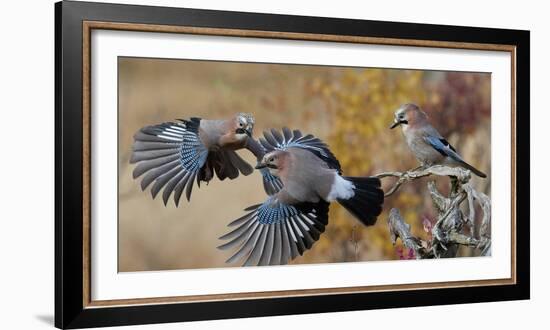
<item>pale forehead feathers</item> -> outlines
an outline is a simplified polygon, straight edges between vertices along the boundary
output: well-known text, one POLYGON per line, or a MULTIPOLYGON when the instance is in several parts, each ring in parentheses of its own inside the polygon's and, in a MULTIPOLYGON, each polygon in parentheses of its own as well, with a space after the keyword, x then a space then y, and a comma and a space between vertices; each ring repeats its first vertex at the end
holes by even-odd
POLYGON ((264 157, 266 160, 270 160, 272 158, 279 158, 285 155, 286 153, 285 151, 281 150, 274 150, 264 155, 264 157))
POLYGON ((264 158, 269 159, 269 158, 277 156, 279 152, 278 150, 275 150, 270 152, 266 154, 265 154, 264 158))
POLYGON ((401 116, 405 114, 410 111, 413 111, 422 112, 418 106, 412 103, 408 103, 403 105, 395 112, 396 117, 397 116, 401 116))
POLYGON ((248 113, 240 113, 237 115, 238 117, 239 122, 246 123, 254 124, 254 118, 252 114, 248 113))
POLYGON ((398 109, 395 113, 396 116, 400 116, 405 114, 404 113, 406 112, 406 109, 401 107, 401 108, 398 109))

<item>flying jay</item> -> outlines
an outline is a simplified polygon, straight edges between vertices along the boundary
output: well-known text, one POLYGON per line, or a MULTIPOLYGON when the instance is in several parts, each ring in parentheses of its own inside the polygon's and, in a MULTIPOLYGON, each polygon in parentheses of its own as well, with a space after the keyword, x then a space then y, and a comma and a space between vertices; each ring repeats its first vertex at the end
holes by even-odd
MULTIPOLYGON (((138 163, 133 172, 134 179, 143 176, 140 184, 143 191, 152 183, 151 192, 154 199, 163 187, 162 197, 165 205, 173 192, 174 201, 177 206, 184 189, 189 202, 195 179, 199 188, 201 181, 208 183, 213 177, 215 173, 220 180, 237 178, 239 174, 248 175, 253 172, 252 166, 242 159, 235 151, 247 147, 252 135, 254 123, 252 114, 240 113, 231 118, 224 120, 211 120, 196 118, 184 119, 141 128, 134 136, 133 150, 130 163, 138 163)), ((258 153, 259 148, 257 142, 251 148, 258 153)))
POLYGON ((310 249, 324 231, 328 221, 329 204, 334 201, 338 202, 365 225, 374 225, 377 216, 381 213, 384 195, 380 187, 380 179, 372 177, 350 177, 342 176, 340 164, 325 143, 311 135, 303 136, 300 131, 283 128, 282 134, 275 130, 264 132, 264 138, 259 139, 264 155, 255 167, 263 172, 264 186, 270 195, 263 203, 247 208, 248 213, 228 225, 236 228, 220 238, 229 241, 217 248, 224 249, 233 249, 237 251, 226 261, 230 263, 244 259, 244 265, 283 265, 310 249))
POLYGON ((414 155, 423 166, 439 165, 458 166, 468 169, 480 177, 485 178, 487 175, 480 171, 464 161, 453 146, 444 138, 440 134, 429 122, 427 114, 414 104, 410 103, 402 105, 394 114, 394 121, 390 128, 392 129, 398 126, 402 126, 402 131, 408 146, 414 155))

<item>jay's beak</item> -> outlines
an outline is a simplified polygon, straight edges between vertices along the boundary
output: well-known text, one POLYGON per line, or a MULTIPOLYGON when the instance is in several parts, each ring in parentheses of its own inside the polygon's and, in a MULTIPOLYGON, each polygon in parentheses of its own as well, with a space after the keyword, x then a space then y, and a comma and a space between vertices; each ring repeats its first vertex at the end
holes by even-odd
POLYGON ((235 132, 237 134, 245 134, 249 137, 252 137, 252 134, 253 126, 249 125, 244 128, 237 128, 235 132))
POLYGON ((400 123, 399 121, 395 121, 390 127, 390 129, 393 129, 401 124, 400 123))
POLYGON ((408 124, 408 121, 404 120, 400 120, 402 121, 394 121, 394 122, 390 127, 390 129, 394 129, 396 127, 401 125, 402 124, 408 124))
POLYGON ((256 164, 255 169, 262 169, 267 167, 267 165, 263 163, 257 163, 257 166, 256 164))
POLYGON ((245 134, 249 137, 253 136, 252 135, 251 130, 242 128, 238 128, 235 132, 237 134, 245 134))

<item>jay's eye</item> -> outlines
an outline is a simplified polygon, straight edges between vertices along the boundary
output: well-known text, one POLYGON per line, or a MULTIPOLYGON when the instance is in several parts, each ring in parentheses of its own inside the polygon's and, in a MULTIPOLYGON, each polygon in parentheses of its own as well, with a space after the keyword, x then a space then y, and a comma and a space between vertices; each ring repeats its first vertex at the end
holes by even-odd
POLYGON ((239 124, 240 127, 243 127, 243 123, 241 121, 239 124))
POLYGON ((274 160, 274 157, 273 157, 268 160, 271 162, 275 161, 274 160))

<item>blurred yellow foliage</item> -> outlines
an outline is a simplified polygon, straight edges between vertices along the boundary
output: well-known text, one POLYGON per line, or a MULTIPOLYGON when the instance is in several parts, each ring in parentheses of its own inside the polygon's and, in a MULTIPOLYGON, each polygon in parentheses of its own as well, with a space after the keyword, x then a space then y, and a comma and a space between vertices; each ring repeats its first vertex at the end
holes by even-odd
MULTIPOLYGON (((324 80, 316 79, 310 85, 310 93, 322 97, 328 116, 330 131, 327 142, 340 162, 345 175, 356 176, 365 176, 372 175, 381 170, 381 164, 396 164, 388 159, 398 159, 402 157, 393 150, 393 146, 401 144, 401 134, 388 129, 393 119, 393 112, 400 104, 413 101, 422 104, 427 96, 422 86, 423 72, 409 70, 365 69, 347 68, 324 80)), ((394 248, 390 241, 385 220, 387 216, 387 205, 374 228, 366 228, 353 218, 338 204, 333 203, 330 212, 330 223, 323 237, 314 250, 305 254, 304 259, 317 260, 322 256, 330 256, 332 261, 347 261, 395 258, 394 248), (359 249, 354 249, 357 242, 366 245, 359 249)), ((407 205, 407 209, 413 210, 422 203, 422 199, 410 190, 399 194, 397 203, 407 205)), ((405 166, 398 166, 403 168, 413 163, 407 161, 405 166)), ((383 170, 392 170, 390 167, 383 170)))
MULTIPOLYGON (((340 162, 345 175, 356 176, 366 176, 385 171, 410 169, 418 165, 405 146, 400 130, 389 131, 394 111, 403 103, 413 102, 429 109, 442 111, 442 97, 438 91, 436 83, 442 83, 445 92, 452 95, 447 86, 456 81, 461 84, 462 80, 474 86, 482 84, 483 88, 473 91, 487 102, 489 95, 487 86, 489 79, 483 79, 478 75, 465 74, 452 76, 450 81, 440 74, 416 70, 399 70, 346 68, 320 79, 313 80, 309 86, 309 94, 323 99, 327 127, 331 127, 327 142, 340 162)), ((379 216, 376 226, 369 228, 362 226, 340 206, 334 203, 330 211, 330 223, 322 240, 317 247, 303 256, 305 261, 317 261, 330 255, 331 261, 343 261, 395 259, 399 257, 389 237, 386 220, 390 209, 394 207, 401 209, 404 216, 412 225, 412 232, 416 235, 423 237, 427 235, 422 226, 422 217, 433 217, 425 186, 425 180, 404 187, 393 197, 386 200, 383 213, 379 216), (358 244, 361 248, 355 249, 358 244)), ((310 119, 315 113, 305 113, 310 119)))

